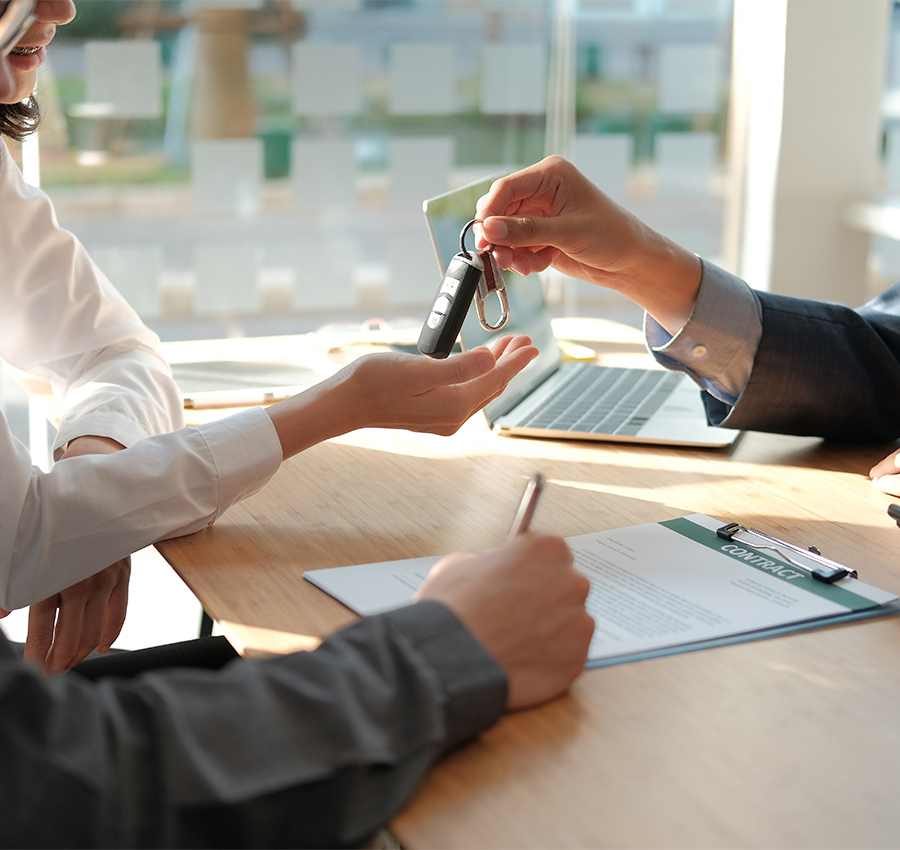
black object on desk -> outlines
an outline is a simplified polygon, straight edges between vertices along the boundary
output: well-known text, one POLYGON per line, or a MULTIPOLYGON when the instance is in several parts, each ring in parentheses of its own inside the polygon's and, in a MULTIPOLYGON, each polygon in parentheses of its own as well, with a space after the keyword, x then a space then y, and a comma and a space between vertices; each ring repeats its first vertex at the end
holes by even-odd
POLYGON ((887 512, 891 518, 895 520, 899 528, 900 526, 900 505, 892 504, 887 507, 887 512))

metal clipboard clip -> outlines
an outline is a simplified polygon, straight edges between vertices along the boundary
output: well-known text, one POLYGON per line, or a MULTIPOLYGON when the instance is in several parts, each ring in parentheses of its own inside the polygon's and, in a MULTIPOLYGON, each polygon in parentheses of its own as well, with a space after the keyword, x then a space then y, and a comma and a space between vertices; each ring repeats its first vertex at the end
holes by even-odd
POLYGON ((810 574, 812 578, 827 584, 831 584, 846 577, 858 578, 857 572, 825 558, 813 546, 806 550, 751 527, 746 527, 735 522, 718 528, 716 533, 719 537, 730 541, 735 540, 756 549, 763 549, 773 551, 790 564, 810 574), (811 567, 791 558, 783 549, 797 553, 821 566, 811 567), (754 543, 742 538, 737 538, 738 534, 752 535, 766 541, 766 544, 754 543))

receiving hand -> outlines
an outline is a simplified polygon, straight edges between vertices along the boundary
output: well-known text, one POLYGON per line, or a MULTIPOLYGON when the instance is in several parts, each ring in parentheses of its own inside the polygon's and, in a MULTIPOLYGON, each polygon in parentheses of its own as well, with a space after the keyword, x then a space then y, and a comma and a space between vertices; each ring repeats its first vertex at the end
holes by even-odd
POLYGON ((900 497, 900 449, 888 456, 877 464, 870 470, 869 475, 875 488, 888 494, 900 497))
POLYGON ((352 364, 353 376, 364 412, 367 427, 400 428, 446 435, 452 435, 476 412, 502 393, 509 381, 538 354, 528 336, 501 337, 492 350, 482 347, 442 360, 397 353, 376 354, 361 358, 352 364))
POLYGON ((280 440, 285 459, 320 442, 356 429, 370 427, 397 428, 446 435, 454 434, 474 413, 499 395, 511 380, 538 354, 529 337, 520 335, 500 338, 492 350, 480 347, 442 360, 436 360, 417 355, 388 352, 368 355, 350 363, 333 376, 297 395, 266 408, 280 440))
MULTIPOLYGON (((30 607, 24 658, 40 665, 48 675, 70 669, 95 650, 104 654, 119 635, 126 615, 131 564, 129 556, 86 579, 30 607)), ((83 436, 69 442, 59 460, 89 454, 109 454, 125 448, 119 443, 106 437, 83 436)))
POLYGON ((550 699, 564 692, 584 667, 594 626, 593 620, 586 612, 585 603, 590 586, 587 578, 574 569, 572 554, 563 538, 527 532, 501 548, 484 553, 459 553, 445 557, 435 565, 417 595, 417 599, 432 599, 447 605, 494 657, 507 674, 509 683, 507 707, 513 709, 528 707, 550 699))
POLYGON ((557 156, 549 156, 537 164, 495 181, 488 193, 477 202, 476 216, 481 222, 477 243, 481 249, 493 245, 492 253, 501 266, 525 275, 553 267, 565 274, 621 292, 647 310, 673 334, 689 320, 703 271, 699 259, 641 222, 597 188, 569 162, 557 156))

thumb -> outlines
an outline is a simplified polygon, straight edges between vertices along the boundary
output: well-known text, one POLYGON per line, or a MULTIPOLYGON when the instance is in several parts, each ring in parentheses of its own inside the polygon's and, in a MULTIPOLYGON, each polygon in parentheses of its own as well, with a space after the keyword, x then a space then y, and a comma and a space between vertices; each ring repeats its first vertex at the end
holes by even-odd
POLYGON ((490 371, 496 364, 496 358, 490 349, 480 346, 469 351, 452 356, 444 360, 435 360, 429 361, 436 366, 435 372, 439 374, 441 379, 438 383, 447 384, 453 384, 464 383, 490 371))
POLYGON ((571 230, 571 225, 566 223, 565 216, 544 217, 526 216, 492 216, 485 219, 481 224, 483 238, 490 243, 512 247, 543 247, 548 246, 561 247, 561 242, 571 230))

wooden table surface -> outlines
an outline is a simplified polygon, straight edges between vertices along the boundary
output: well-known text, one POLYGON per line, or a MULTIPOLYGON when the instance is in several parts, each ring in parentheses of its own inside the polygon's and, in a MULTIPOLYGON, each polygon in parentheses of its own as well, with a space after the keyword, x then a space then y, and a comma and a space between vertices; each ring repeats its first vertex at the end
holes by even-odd
MULTIPOLYGON (((542 707, 507 716, 481 737, 443 760, 391 826, 405 847, 898 847, 900 840, 900 618, 890 617, 773 639, 587 671, 564 697, 542 707)), ((248 654, 314 647, 320 636, 353 619, 351 612, 301 578, 305 570, 495 546, 503 541, 528 474, 540 469, 549 481, 533 526, 568 536, 699 512, 756 527, 858 568, 861 579, 900 595, 900 531, 884 512, 891 499, 873 489, 865 473, 890 447, 841 447, 809 439, 747 433, 730 450, 697 450, 616 444, 500 438, 476 416, 452 439, 390 431, 361 431, 313 448, 285 463, 266 489, 229 510, 214 527, 158 547, 234 642, 248 654)))

